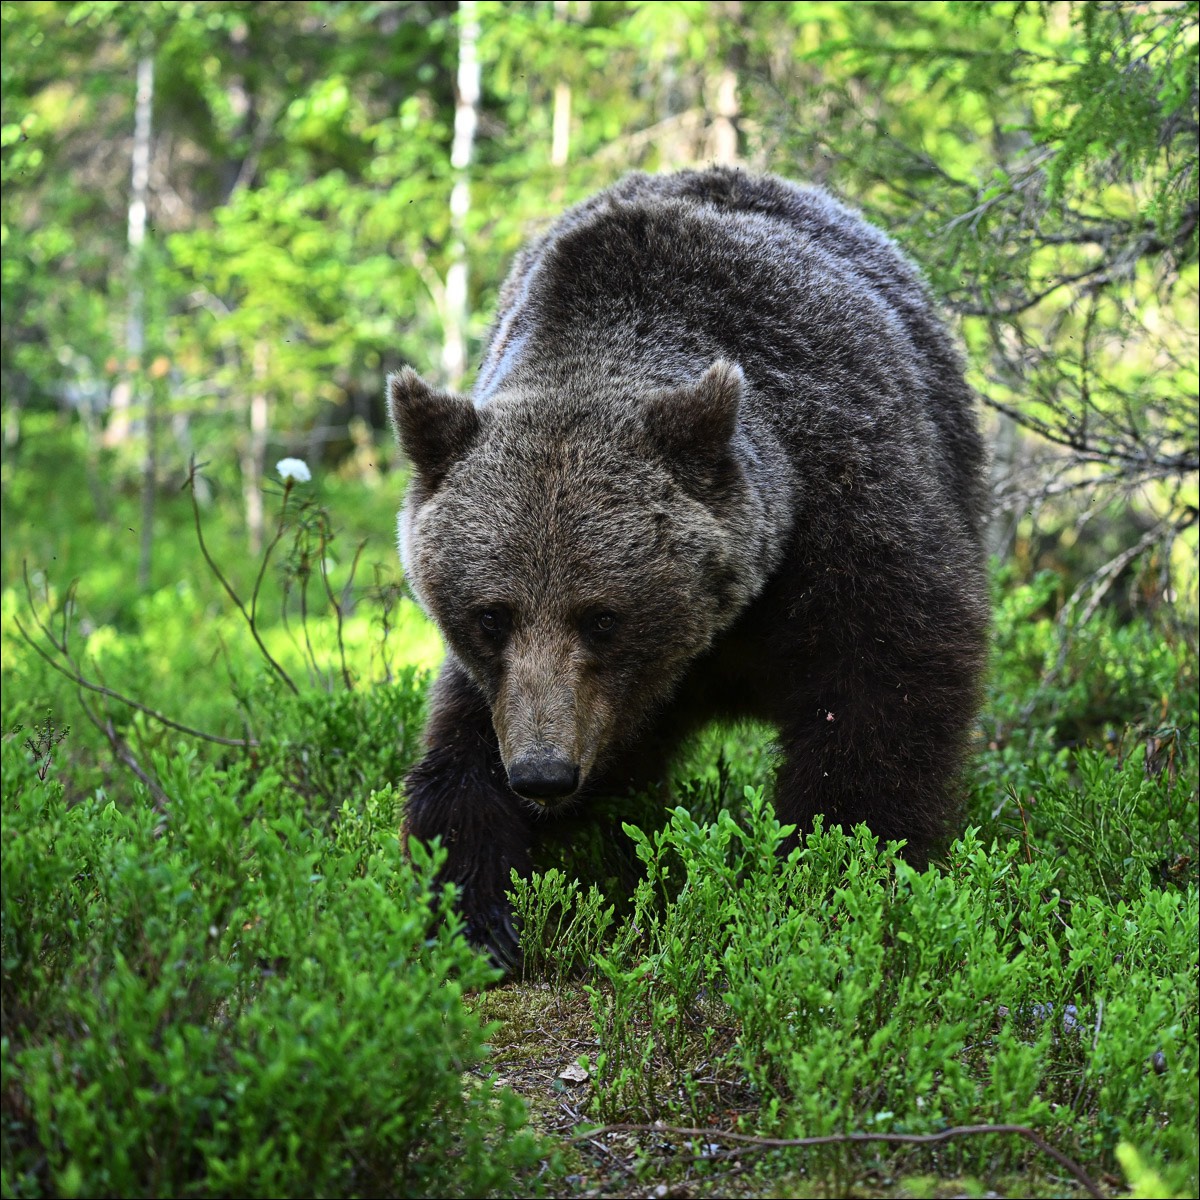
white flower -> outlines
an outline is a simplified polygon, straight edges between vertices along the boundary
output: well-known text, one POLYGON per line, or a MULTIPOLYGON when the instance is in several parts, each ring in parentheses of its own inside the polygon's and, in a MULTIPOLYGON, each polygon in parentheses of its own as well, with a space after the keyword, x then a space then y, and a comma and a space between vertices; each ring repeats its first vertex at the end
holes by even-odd
POLYGON ((296 482, 305 483, 311 481, 311 473, 307 464, 301 459, 288 457, 281 460, 276 464, 276 468, 281 478, 285 481, 295 480, 296 482))

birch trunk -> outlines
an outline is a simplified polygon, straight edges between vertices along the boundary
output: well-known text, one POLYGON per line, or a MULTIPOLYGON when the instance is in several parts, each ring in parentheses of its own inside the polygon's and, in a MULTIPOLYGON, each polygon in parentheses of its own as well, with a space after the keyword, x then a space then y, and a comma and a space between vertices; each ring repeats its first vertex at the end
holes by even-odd
POLYGON ((736 71, 727 66, 714 80, 715 112, 711 134, 711 150, 713 161, 718 164, 732 165, 738 162, 738 120, 740 113, 736 71))
MULTIPOLYGON (((739 159, 739 124, 741 115, 738 82, 738 74, 745 64, 745 47, 742 38, 734 38, 725 55, 722 67, 709 81, 708 90, 713 117, 710 132, 710 152, 714 162, 725 165, 735 165, 739 159)), ((719 8, 721 16, 735 29, 741 24, 743 16, 741 0, 729 0, 719 8)))
POLYGON ((253 363, 254 388, 249 411, 249 434, 244 444, 241 467, 247 536, 251 556, 257 556, 261 553, 264 542, 265 520, 263 493, 264 461, 269 425, 269 404, 266 389, 266 379, 269 357, 269 343, 259 340, 255 345, 253 363))
POLYGON ((144 288, 144 247, 146 226, 152 127, 151 123, 154 86, 154 65, 152 57, 144 56, 138 61, 135 103, 135 121, 131 176, 131 191, 127 222, 129 297, 126 325, 126 370, 110 396, 110 416, 105 435, 107 445, 122 444, 128 440, 131 430, 135 393, 142 384, 145 341, 144 288))
MULTIPOLYGON (((145 246, 152 131, 152 112, 154 88, 154 64, 152 56, 143 56, 138 63, 131 198, 128 220, 128 237, 131 275, 130 304, 127 331, 128 368, 132 385, 128 393, 129 401, 142 404, 145 441, 142 474, 142 495, 138 577, 139 590, 148 591, 151 582, 158 467, 158 428, 154 389, 145 369, 145 246)), ((129 434, 129 408, 122 415, 125 425, 121 439, 129 434)))
POLYGON ((466 352, 468 313, 468 267, 466 237, 466 224, 471 202, 469 169, 473 154, 481 90, 480 69, 477 56, 479 29, 476 0, 459 0, 459 55, 457 77, 457 97, 451 159, 454 181, 450 199, 451 221, 450 263, 446 276, 444 316, 443 374, 447 385, 454 390, 460 387, 466 371, 466 352))
MULTIPOLYGON (((566 167, 569 155, 571 104, 571 89, 565 79, 560 78, 556 83, 553 97, 551 163, 556 168, 566 167)), ((564 22, 569 19, 569 0, 555 0, 555 11, 557 19, 564 22)))

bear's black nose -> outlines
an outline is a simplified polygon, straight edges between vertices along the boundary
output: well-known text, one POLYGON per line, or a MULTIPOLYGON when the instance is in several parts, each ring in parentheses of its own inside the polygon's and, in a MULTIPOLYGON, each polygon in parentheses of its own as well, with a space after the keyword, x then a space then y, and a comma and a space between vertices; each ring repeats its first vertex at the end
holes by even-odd
POLYGON ((534 751, 515 760, 508 769, 509 784, 512 790, 527 798, 541 800, 565 797, 575 791, 579 783, 579 767, 553 752, 534 751))

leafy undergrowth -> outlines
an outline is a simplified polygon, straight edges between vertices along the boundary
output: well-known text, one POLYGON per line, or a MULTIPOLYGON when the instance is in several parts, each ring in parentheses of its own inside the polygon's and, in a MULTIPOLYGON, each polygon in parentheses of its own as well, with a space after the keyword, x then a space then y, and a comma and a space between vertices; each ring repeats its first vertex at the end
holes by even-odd
MULTIPOLYGON (((1055 885, 1059 869, 1050 861, 1027 862, 1020 843, 984 845, 972 830, 952 847, 945 866, 917 874, 865 832, 817 831, 785 861, 774 852, 783 833, 758 793, 750 792, 741 821, 727 814, 702 827, 681 807, 655 836, 630 831, 647 867, 629 921, 617 925, 600 952, 591 949, 607 909, 555 875, 519 888, 528 914, 530 981, 559 974, 563 962, 585 963, 592 1035, 557 1047, 564 1115, 604 1123, 641 1124, 637 1156, 613 1148, 612 1136, 627 1144, 636 1130, 593 1135, 578 1150, 601 1146, 632 1184, 662 1179, 723 1196, 768 1151, 795 1176, 785 1194, 843 1194, 856 1179, 921 1175, 1021 1180, 1022 1194, 1055 1194, 1063 1169, 1016 1134, 961 1135, 928 1148, 914 1141, 780 1149, 725 1137, 729 1132, 787 1139, 843 1134, 927 1135, 978 1124, 1027 1126, 1100 1179, 1118 1171, 1117 1149, 1124 1144, 1150 1152, 1171 1194, 1187 1195, 1196 1175, 1196 889, 1162 888, 1144 871, 1122 900, 1067 900, 1055 885)), ((550 992, 577 1023, 581 988, 555 980, 550 992)), ((604 1158, 591 1155, 591 1173, 605 1173, 604 1158)))
MULTIPOLYGON (((1060 654, 1062 631, 1044 610, 1051 580, 999 590, 994 668, 972 769, 967 831, 928 872, 916 873, 865 831, 818 830, 785 861, 775 850, 784 835, 758 787, 765 745, 761 731, 696 747, 667 824, 640 810, 615 843, 642 866, 629 900, 604 890, 610 867, 588 875, 551 866, 513 891, 525 926, 525 985, 486 1006, 526 1032, 509 1036, 540 1068, 511 1076, 549 1135, 562 1136, 575 1121, 593 1121, 589 1137, 573 1142, 576 1186, 597 1195, 798 1195, 1085 1194, 1192 1195, 1199 1175, 1194 1103, 1198 1085, 1196 661, 1194 639, 1104 617, 1070 633, 1069 655, 1060 654), (773 1140, 888 1135, 896 1140, 779 1147, 773 1140), (999 1124, 1035 1130, 1043 1146, 1020 1134, 979 1131, 999 1124)), ((499 1063, 518 1063, 520 1056, 502 1047, 499 1063)))
POLYGON ((307 821, 274 771, 195 769, 187 754, 155 764, 171 800, 162 813, 146 802, 123 807, 101 796, 67 807, 58 782, 41 778, 16 739, 4 740, 3 1000, 3 1182, 5 1195, 483 1195, 508 1186, 539 1159, 520 1104, 510 1092, 490 1086, 483 1026, 462 1005, 463 992, 492 982, 495 974, 465 945, 430 884, 436 860, 403 861, 396 835, 396 800, 389 788, 340 813, 327 832, 307 821))

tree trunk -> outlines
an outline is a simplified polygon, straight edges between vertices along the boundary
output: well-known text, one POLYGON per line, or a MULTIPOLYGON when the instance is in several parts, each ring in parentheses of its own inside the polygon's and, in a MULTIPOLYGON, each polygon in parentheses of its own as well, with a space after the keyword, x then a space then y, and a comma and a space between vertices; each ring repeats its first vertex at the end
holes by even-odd
MULTIPOLYGON (((128 238, 130 261, 130 300, 127 330, 127 365, 132 383, 126 399, 143 404, 145 442, 142 475, 141 526, 139 544, 138 585, 141 592, 149 589, 151 581, 158 466, 158 428, 154 386, 147 377, 145 358, 145 271, 146 265, 145 246, 152 130, 152 112, 154 88, 154 60, 147 54, 138 61, 131 199, 128 216, 128 238)), ((129 411, 127 407, 123 413, 115 414, 123 428, 116 440, 121 441, 129 436, 129 411)))
POLYGON ((144 284, 144 256, 152 128, 152 112, 154 85, 154 64, 152 56, 144 56, 138 60, 131 179, 131 191, 127 222, 129 297, 126 327, 126 354, 125 373, 113 390, 110 400, 110 417, 105 436, 106 445, 118 445, 127 441, 132 428, 131 411, 134 407, 135 393, 144 387, 143 362, 145 342, 144 284))
MULTIPOLYGON (((735 165, 739 158, 739 123, 741 115, 738 87, 738 75, 745 65, 745 44, 742 37, 733 37, 730 42, 721 69, 708 79, 708 106, 713 115, 710 131, 710 151, 713 161, 719 164, 735 165)), ((719 10, 727 22, 736 29, 741 24, 743 15, 740 0, 728 0, 719 10)))
POLYGON ((142 591, 149 590, 151 580, 154 523, 157 486, 158 426, 153 384, 148 384, 143 375, 140 392, 145 402, 145 419, 144 423, 145 443, 143 466, 141 524, 139 547, 138 587, 142 591))
POLYGON ((740 113, 736 72, 727 65, 715 78, 712 89, 715 94, 715 114, 711 131, 711 150, 713 161, 718 164, 733 165, 738 161, 738 120, 740 113))
POLYGON ((244 443, 241 466, 248 544, 252 556, 260 555, 264 543, 265 521, 263 493, 264 461, 269 425, 269 404, 266 388, 266 379, 269 357, 268 342, 260 340, 255 345, 253 365, 254 387, 249 409, 249 434, 244 443))
POLYGON ((451 160, 454 178, 450 201, 451 219, 450 263, 446 277, 444 319, 443 373, 447 386, 456 390, 461 386, 466 370, 468 307, 468 268, 466 238, 466 223, 470 208, 470 187, 469 172, 477 126, 481 84, 477 50, 479 31, 476 0, 459 0, 459 56, 457 78, 457 98, 451 160))
MULTIPOLYGON (((551 163, 556 168, 566 167, 569 156, 571 104, 571 89, 565 79, 561 78, 556 82, 553 97, 551 163)), ((569 0, 555 0, 555 12, 558 19, 565 22, 569 17, 569 0)))

